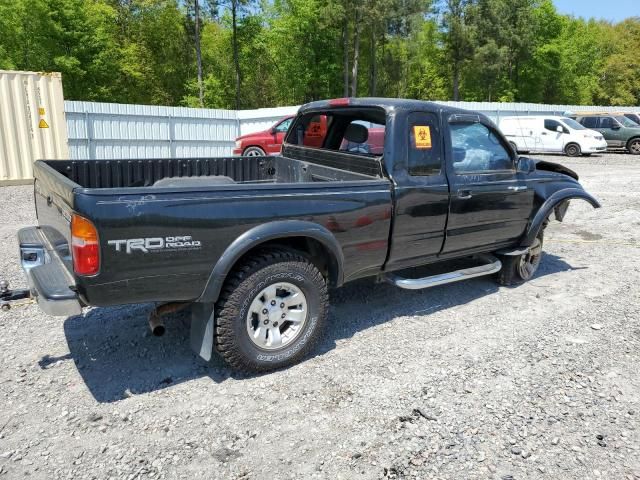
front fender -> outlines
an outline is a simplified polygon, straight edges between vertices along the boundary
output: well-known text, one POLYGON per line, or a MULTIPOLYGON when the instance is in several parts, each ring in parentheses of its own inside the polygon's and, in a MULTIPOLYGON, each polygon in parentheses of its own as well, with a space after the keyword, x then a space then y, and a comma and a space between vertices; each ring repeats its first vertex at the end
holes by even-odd
MULTIPOLYGON (((538 235, 546 220, 556 208, 560 206, 562 203, 572 199, 580 199, 588 202, 595 208, 600 208, 601 206, 597 199, 582 189, 580 188, 566 188, 555 192, 545 200, 538 210, 530 224, 525 235, 524 239, 521 243, 521 247, 530 247, 533 243, 538 235)), ((560 221, 564 213, 559 211, 560 221)))
POLYGON ((272 222, 257 226, 238 237, 224 252, 217 262, 213 269, 202 294, 196 302, 216 302, 226 278, 230 271, 241 257, 252 249, 266 242, 274 240, 295 237, 309 237, 321 243, 333 257, 337 266, 336 279, 336 285, 340 286, 343 282, 343 268, 344 258, 342 250, 335 236, 323 226, 312 222, 297 220, 284 220, 272 222))

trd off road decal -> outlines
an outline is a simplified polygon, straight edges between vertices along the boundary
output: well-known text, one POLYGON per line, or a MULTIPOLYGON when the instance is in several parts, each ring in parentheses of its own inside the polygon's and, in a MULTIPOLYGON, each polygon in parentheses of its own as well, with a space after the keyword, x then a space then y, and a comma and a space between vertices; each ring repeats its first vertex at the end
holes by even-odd
POLYGON ((125 252, 128 254, 138 251, 144 253, 154 253, 172 251, 192 250, 201 248, 201 242, 197 240, 193 240, 191 236, 169 236, 165 237, 137 238, 133 239, 109 240, 108 245, 114 246, 116 252, 125 252))

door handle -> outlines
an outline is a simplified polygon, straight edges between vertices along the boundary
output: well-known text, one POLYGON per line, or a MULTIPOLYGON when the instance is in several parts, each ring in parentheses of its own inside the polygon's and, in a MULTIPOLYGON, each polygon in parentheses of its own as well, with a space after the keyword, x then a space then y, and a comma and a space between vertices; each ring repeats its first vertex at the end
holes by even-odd
POLYGON ((527 187, 525 186, 510 186, 509 185, 508 190, 515 192, 517 192, 527 190, 527 187))
POLYGON ((468 199, 472 198, 472 194, 471 190, 458 190, 457 193, 458 198, 461 199, 468 199))

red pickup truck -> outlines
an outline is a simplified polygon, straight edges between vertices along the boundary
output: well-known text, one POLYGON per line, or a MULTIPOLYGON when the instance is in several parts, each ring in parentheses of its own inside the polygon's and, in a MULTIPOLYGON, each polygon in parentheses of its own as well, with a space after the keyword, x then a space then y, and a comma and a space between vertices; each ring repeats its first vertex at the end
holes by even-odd
MULTIPOLYGON (((237 137, 233 154, 244 156, 257 156, 276 155, 280 154, 284 137, 294 117, 288 115, 266 130, 237 137)), ((363 144, 356 144, 344 141, 341 150, 381 155, 383 149, 384 127, 367 124, 369 133, 367 142, 363 144)), ((305 133, 305 145, 320 148, 327 131, 327 115, 318 115, 310 121, 309 129, 305 133)))
POLYGON ((284 137, 294 117, 288 116, 279 121, 267 130, 262 131, 241 136, 236 138, 235 145, 233 152, 234 155, 251 156, 255 156, 276 155, 280 153, 284 137))

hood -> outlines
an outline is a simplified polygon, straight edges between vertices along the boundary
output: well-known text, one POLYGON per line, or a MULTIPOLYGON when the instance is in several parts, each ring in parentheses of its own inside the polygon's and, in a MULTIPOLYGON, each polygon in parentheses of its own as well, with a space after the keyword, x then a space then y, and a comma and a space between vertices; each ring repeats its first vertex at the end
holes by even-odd
POLYGON ((543 160, 534 160, 536 163, 536 169, 538 170, 549 171, 566 175, 578 180, 579 178, 578 174, 574 171, 560 164, 543 160))
POLYGON ((253 137, 257 135, 265 135, 270 134, 270 131, 272 127, 269 128, 261 131, 246 134, 238 137, 234 140, 238 141, 253 137))

